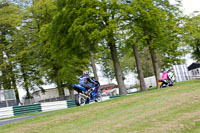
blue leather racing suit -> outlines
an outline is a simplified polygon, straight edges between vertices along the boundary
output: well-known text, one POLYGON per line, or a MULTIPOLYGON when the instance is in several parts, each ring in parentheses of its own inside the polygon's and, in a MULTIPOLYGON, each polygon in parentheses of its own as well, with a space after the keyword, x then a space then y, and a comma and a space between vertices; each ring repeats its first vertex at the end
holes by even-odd
POLYGON ((82 75, 79 79, 79 85, 80 85, 85 88, 88 89, 93 88, 91 87, 95 87, 95 83, 96 84, 94 80, 91 79, 89 75, 85 74, 86 75, 82 75))

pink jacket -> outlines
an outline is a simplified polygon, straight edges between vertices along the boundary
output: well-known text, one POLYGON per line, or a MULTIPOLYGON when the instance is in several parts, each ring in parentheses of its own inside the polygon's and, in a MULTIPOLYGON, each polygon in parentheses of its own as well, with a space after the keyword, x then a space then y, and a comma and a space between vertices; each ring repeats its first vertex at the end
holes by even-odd
POLYGON ((168 79, 168 74, 165 72, 164 71, 161 79, 168 79))

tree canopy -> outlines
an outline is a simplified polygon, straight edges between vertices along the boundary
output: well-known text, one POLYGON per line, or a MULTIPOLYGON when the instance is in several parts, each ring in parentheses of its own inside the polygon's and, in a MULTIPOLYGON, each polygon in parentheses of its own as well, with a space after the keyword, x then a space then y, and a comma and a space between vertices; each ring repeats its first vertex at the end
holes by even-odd
POLYGON ((194 59, 200 61, 200 43, 199 24, 200 16, 185 17, 180 10, 180 0, 174 6, 167 0, 112 0, 28 0, 22 1, 2 0, 0 3, 0 73, 0 88, 5 89, 14 89, 19 102, 18 88, 23 87, 27 94, 26 98, 31 98, 31 91, 45 84, 56 84, 60 96, 64 96, 64 88, 72 89, 72 84, 78 82, 78 78, 81 74, 83 70, 88 70, 92 67, 95 78, 98 79, 96 68, 96 63, 101 64, 103 75, 111 79, 116 79, 118 84, 120 94, 127 94, 124 82, 127 73, 131 72, 138 73, 138 78, 140 81, 141 90, 146 90, 144 79, 146 77, 155 75, 159 81, 160 69, 165 68, 170 68, 174 64, 180 64, 184 62, 181 58, 184 54, 188 52, 187 47, 190 47, 194 59))

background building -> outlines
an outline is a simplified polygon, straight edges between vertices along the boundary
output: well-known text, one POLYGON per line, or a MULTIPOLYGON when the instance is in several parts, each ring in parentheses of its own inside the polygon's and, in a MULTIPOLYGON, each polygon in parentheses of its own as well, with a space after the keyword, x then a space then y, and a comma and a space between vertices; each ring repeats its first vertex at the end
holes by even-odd
POLYGON ((17 104, 16 98, 15 95, 15 91, 13 89, 9 89, 7 90, 0 90, 0 107, 1 107, 16 106, 17 104))
POLYGON ((188 65, 189 76, 193 79, 200 79, 200 63, 192 63, 189 67, 188 65))
MULTIPOLYGON (((49 88, 44 90, 46 91, 44 92, 40 90, 34 92, 33 95, 34 102, 38 103, 41 102, 45 102, 56 101, 60 100, 59 93, 57 88, 49 88)), ((64 89, 64 94, 65 92, 64 97, 64 99, 69 99, 70 94, 68 89, 64 89)))

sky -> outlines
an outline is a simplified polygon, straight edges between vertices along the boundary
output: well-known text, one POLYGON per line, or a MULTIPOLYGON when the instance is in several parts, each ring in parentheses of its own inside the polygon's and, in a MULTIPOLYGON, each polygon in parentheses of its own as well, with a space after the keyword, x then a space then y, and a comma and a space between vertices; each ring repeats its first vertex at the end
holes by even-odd
POLYGON ((184 14, 190 15, 192 12, 196 10, 196 11, 200 11, 200 0, 182 0, 182 2, 184 14))
MULTIPOLYGON (((182 9, 184 14, 188 15, 192 14, 195 10, 200 12, 200 0, 182 0, 182 7, 183 5, 182 9)), ((134 80, 135 78, 135 74, 131 73, 127 75, 126 76, 125 84, 128 85, 134 84, 138 81, 134 80)), ((102 73, 100 71, 100 66, 97 66, 98 73, 99 77, 99 80, 101 84, 105 84, 109 83, 107 78, 103 77, 102 73)), ((189 54, 185 56, 186 60, 186 65, 188 66, 193 62, 195 61, 191 59, 189 54)), ((21 87, 19 90, 20 95, 20 99, 26 94, 25 92, 21 87)), ((42 87, 47 88, 55 87, 54 85, 47 85, 42 87)), ((169 0, 172 4, 175 3, 175 0, 169 0)), ((113 80, 112 83, 116 83, 116 80, 113 80)))

